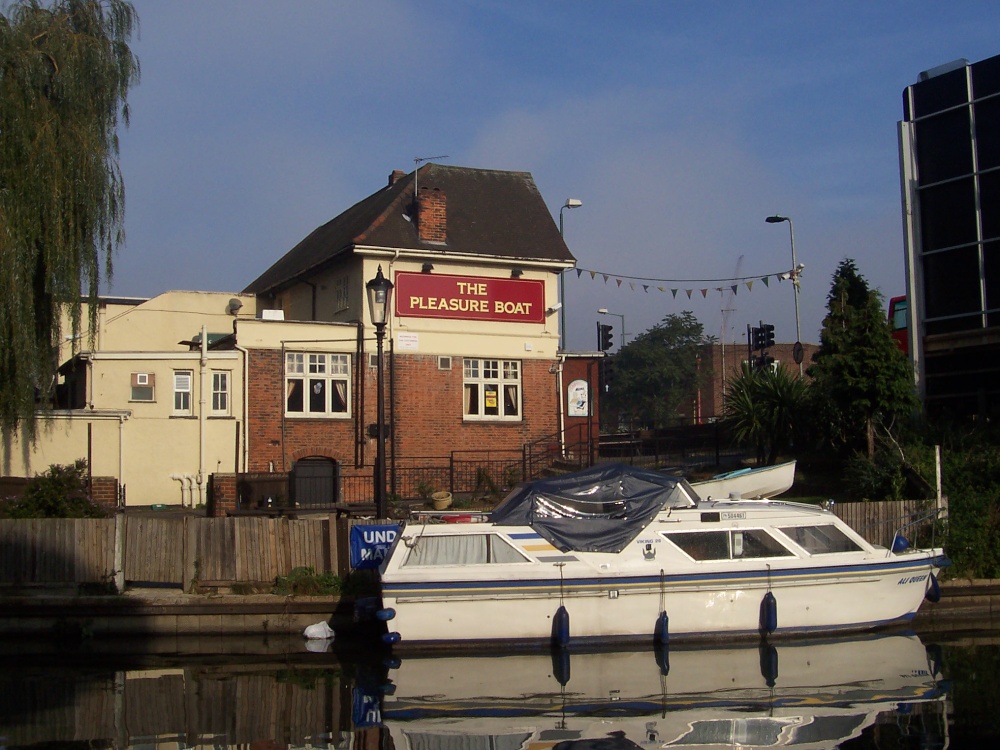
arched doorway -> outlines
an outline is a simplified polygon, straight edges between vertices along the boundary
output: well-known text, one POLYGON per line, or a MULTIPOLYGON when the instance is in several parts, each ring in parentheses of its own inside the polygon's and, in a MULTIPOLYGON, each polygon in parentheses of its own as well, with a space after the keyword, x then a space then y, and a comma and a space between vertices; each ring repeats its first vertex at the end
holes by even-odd
POLYGON ((310 508, 329 507, 335 504, 339 497, 339 464, 334 460, 323 457, 308 457, 296 461, 293 468, 293 495, 296 508, 310 508))

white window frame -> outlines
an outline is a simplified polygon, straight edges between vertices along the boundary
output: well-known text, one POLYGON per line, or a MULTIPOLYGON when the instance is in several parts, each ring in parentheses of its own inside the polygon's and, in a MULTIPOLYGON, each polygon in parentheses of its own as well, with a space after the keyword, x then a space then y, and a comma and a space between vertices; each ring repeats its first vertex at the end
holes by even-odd
POLYGON ((351 355, 339 353, 300 351, 286 351, 284 367, 284 414, 291 418, 351 418, 351 355))
POLYGON ((173 370, 173 415, 178 416, 193 416, 193 370, 173 370))
POLYGON ((518 360, 508 360, 485 358, 463 358, 463 420, 468 421, 521 421, 523 409, 522 400, 522 362, 518 360))
POLYGON ((214 416, 229 416, 231 412, 231 397, 230 384, 232 379, 230 370, 214 370, 211 372, 212 380, 212 389, 210 414, 214 416))

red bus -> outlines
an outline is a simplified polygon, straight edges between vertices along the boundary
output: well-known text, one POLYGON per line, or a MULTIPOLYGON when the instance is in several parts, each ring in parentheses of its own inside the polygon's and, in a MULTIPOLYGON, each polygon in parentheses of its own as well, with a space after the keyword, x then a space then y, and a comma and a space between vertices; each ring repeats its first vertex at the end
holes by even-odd
POLYGON ((908 305, 906 295, 891 298, 889 302, 888 315, 888 320, 892 329, 892 336, 901 350, 908 355, 908 305))

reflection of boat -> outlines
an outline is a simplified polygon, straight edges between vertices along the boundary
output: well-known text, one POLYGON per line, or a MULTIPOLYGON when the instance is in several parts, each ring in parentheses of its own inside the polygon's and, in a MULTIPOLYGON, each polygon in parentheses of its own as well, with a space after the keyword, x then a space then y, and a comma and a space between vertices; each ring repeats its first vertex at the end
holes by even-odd
POLYGON ((707 480, 692 483, 691 485, 701 499, 725 499, 731 496, 747 498, 772 498, 790 489, 794 482, 796 461, 757 468, 744 468, 717 475, 707 480))
POLYGON ((896 635, 852 641, 799 642, 720 649, 674 650, 656 660, 652 651, 573 654, 564 665, 544 654, 486 657, 405 658, 398 669, 389 671, 393 689, 382 700, 381 715, 399 750, 454 750, 480 747, 507 750, 542 750, 559 741, 561 750, 623 750, 637 746, 772 747, 829 748, 858 735, 877 720, 878 714, 905 705, 904 713, 928 712, 943 720, 945 694, 939 686, 937 670, 917 637, 896 635))
POLYGON ((834 514, 814 506, 779 501, 734 499, 700 501, 690 485, 678 478, 615 464, 518 487, 489 517, 466 514, 456 518, 480 523, 433 523, 426 519, 407 522, 381 567, 383 617, 391 619, 390 628, 406 643, 506 640, 630 639, 754 635, 761 631, 787 633, 866 629, 913 617, 929 588, 936 588, 934 573, 946 561, 940 549, 874 548, 834 514))

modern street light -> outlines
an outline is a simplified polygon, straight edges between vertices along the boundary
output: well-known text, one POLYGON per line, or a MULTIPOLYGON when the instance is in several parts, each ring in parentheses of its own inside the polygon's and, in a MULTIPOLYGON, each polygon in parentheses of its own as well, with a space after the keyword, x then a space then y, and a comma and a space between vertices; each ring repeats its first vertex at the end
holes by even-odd
POLYGON ((377 440, 376 463, 373 476, 376 514, 379 519, 387 518, 386 468, 385 451, 385 406, 384 387, 383 342, 387 317, 393 284, 383 276, 380 264, 376 276, 366 284, 371 320, 376 329, 377 349, 377 440))
POLYGON ((785 222, 789 223, 792 261, 792 268, 788 273, 787 277, 792 281, 794 293, 796 333, 796 342, 795 357, 798 361, 799 375, 803 377, 803 370, 801 348, 800 317, 799 308, 799 277, 804 266, 799 264, 798 265, 795 248, 793 223, 791 217, 776 215, 765 218, 766 223, 773 224, 785 222))
MULTIPOLYGON (((559 346, 560 350, 564 349, 565 337, 566 316, 565 307, 564 283, 565 269, 560 273, 559 282, 560 323, 559 346)), ((560 209, 559 216, 559 227, 560 235, 564 240, 564 221, 563 214, 564 210, 577 208, 583 205, 581 200, 573 198, 568 198, 560 209)))
POLYGON ((599 308, 597 312, 603 315, 609 315, 619 317, 621 320, 621 347, 623 348, 626 343, 625 318, 623 314, 609 312, 607 308, 599 308))

